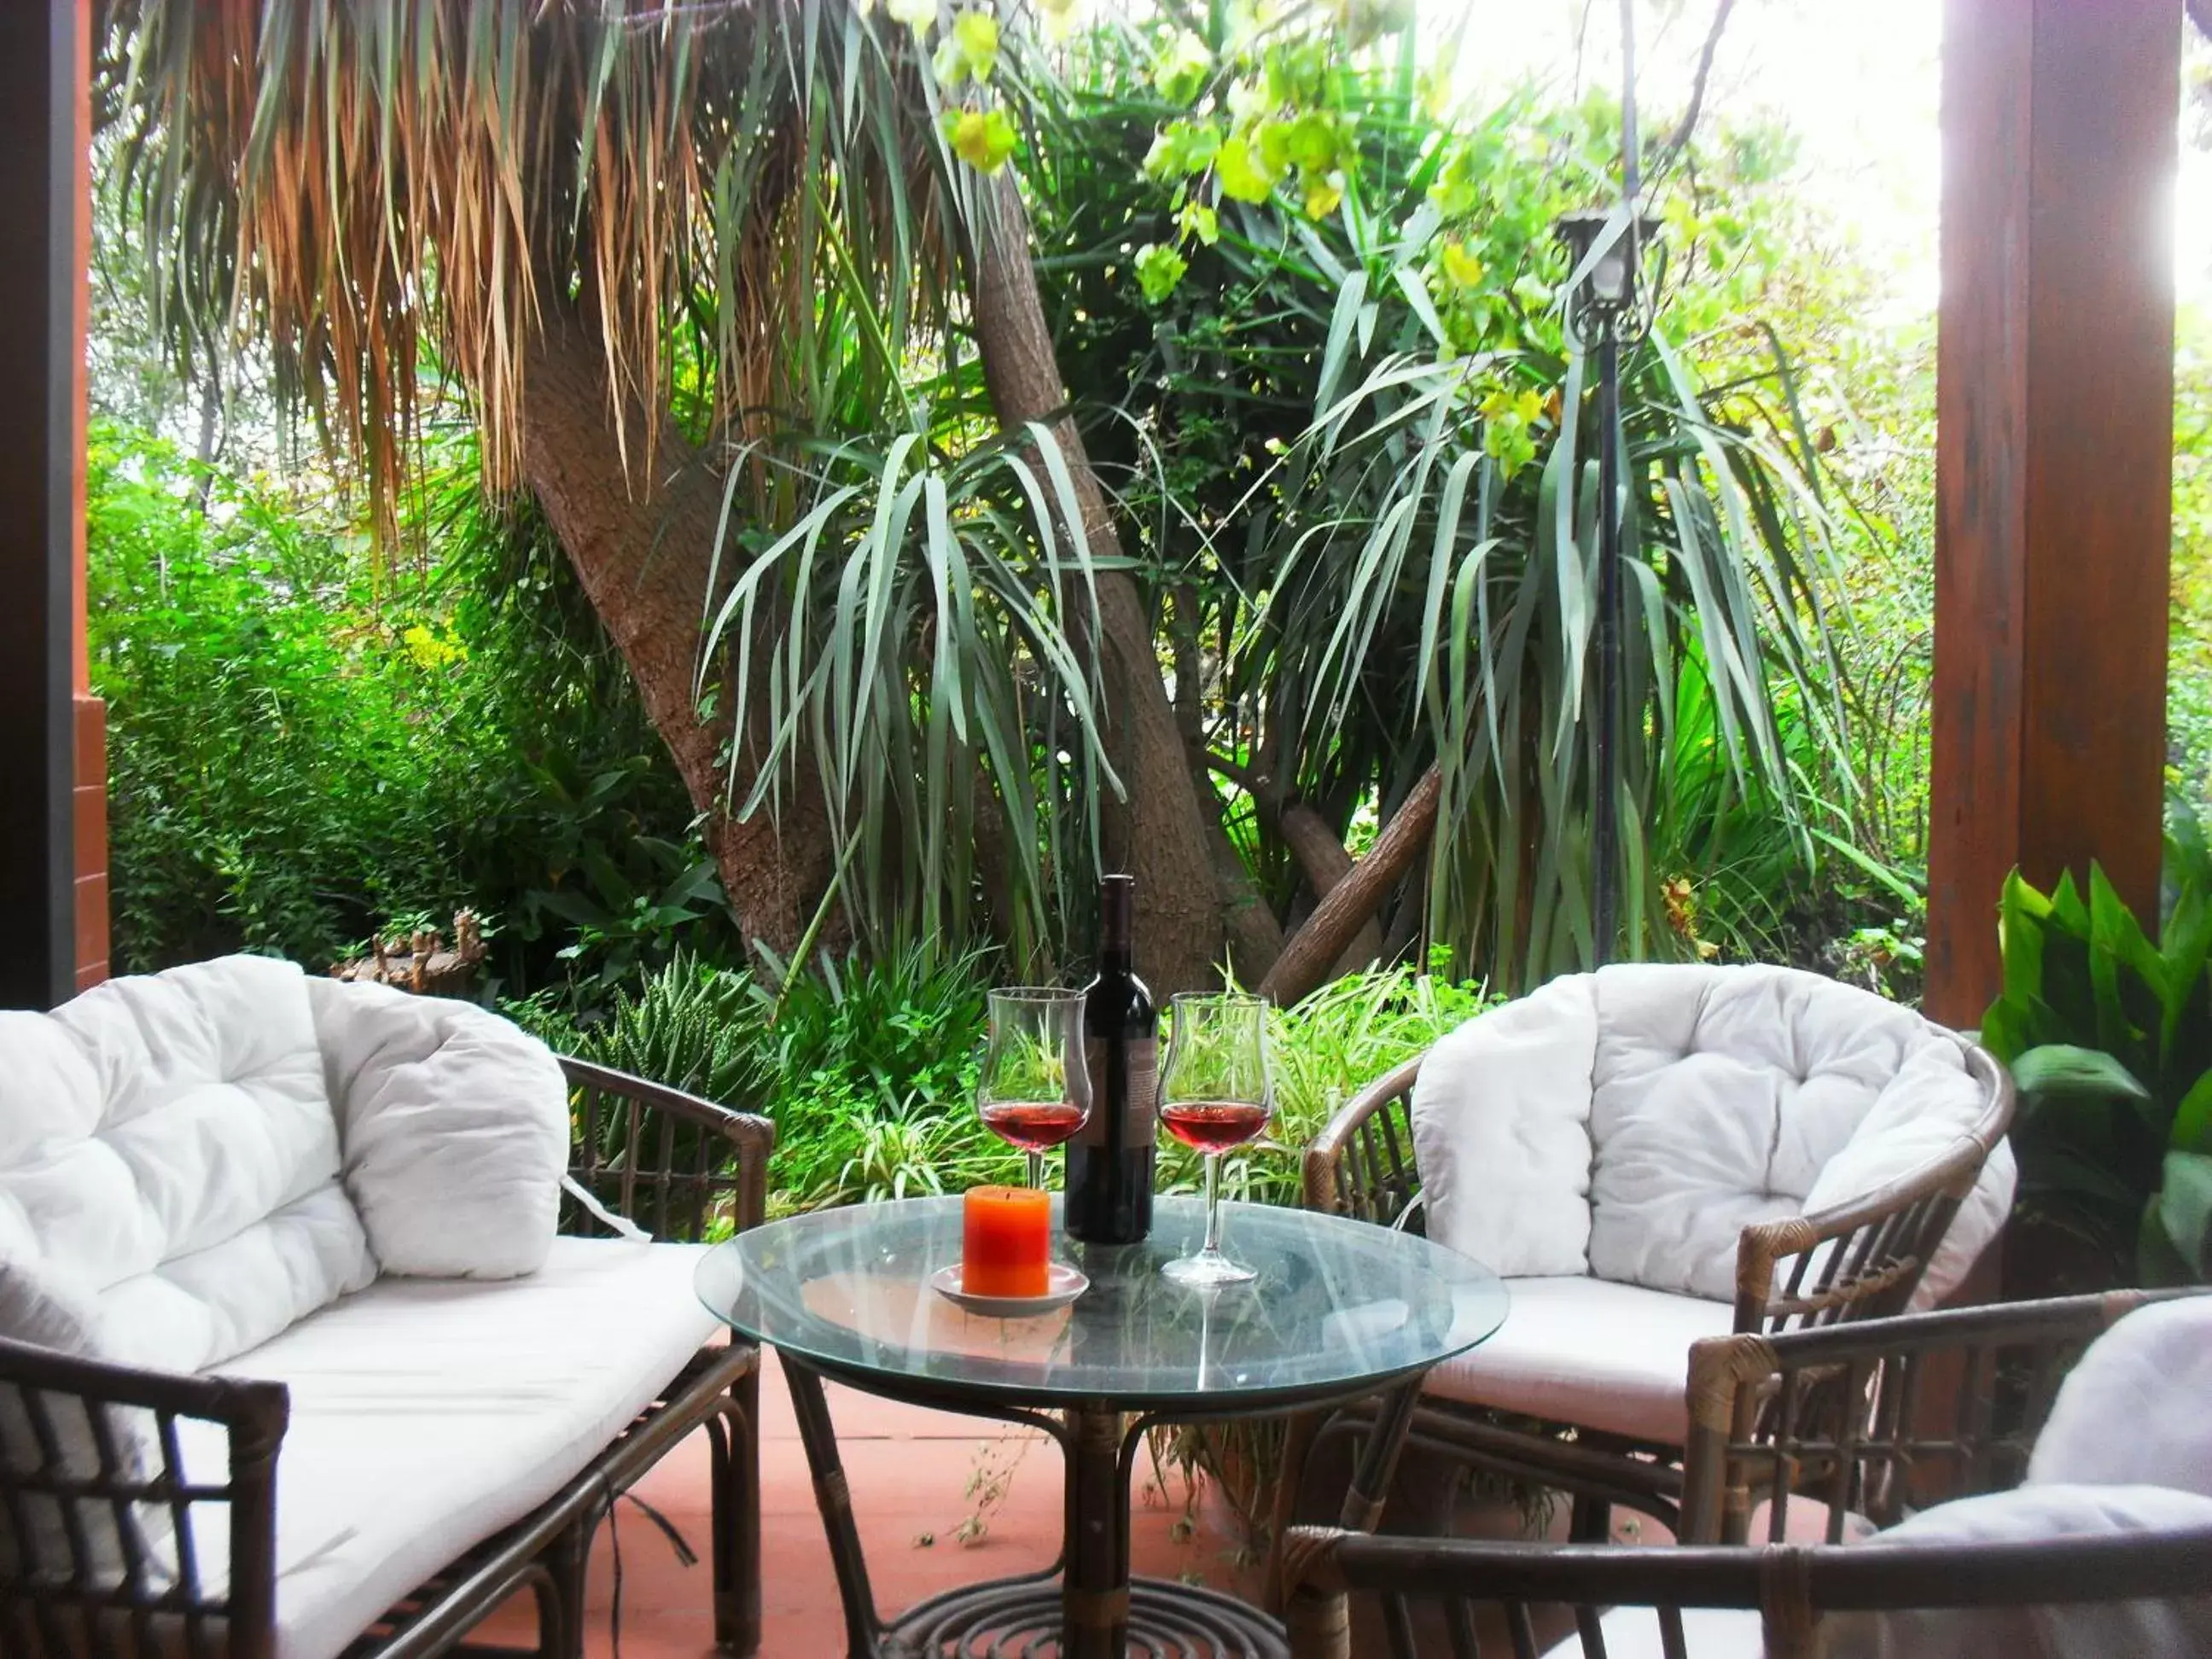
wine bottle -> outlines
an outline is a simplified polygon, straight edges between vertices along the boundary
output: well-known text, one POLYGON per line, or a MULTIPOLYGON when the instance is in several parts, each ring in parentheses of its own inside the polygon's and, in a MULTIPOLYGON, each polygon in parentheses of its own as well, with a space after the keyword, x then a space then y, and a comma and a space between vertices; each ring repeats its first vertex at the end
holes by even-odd
POLYGON ((1103 878, 1098 972, 1085 992, 1085 1043, 1093 1109, 1084 1129, 1067 1146, 1066 1212, 1070 1233, 1087 1243, 1114 1245, 1133 1243, 1148 1235, 1152 1219, 1157 1097, 1157 1013, 1149 991, 1133 972, 1133 878, 1116 873, 1103 878))

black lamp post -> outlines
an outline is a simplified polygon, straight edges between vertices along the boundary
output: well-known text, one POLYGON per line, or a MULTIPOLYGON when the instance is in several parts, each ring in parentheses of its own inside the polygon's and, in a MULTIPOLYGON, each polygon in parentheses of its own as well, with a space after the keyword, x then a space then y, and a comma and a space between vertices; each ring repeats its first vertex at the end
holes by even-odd
MULTIPOLYGON (((1573 260, 1564 313, 1568 334, 1577 345, 1596 356, 1600 422, 1598 659, 1599 717, 1592 846, 1594 955, 1598 966, 1610 959, 1618 935, 1620 754, 1622 677, 1620 650, 1622 501, 1620 486, 1620 360, 1621 347, 1636 345, 1648 334, 1651 321, 1639 272, 1640 252, 1656 231, 1656 222, 1636 214, 1625 204, 1616 210, 1577 211, 1563 216, 1555 229, 1573 260)), ((1633 179, 1633 126, 1629 116, 1630 174, 1633 179)))

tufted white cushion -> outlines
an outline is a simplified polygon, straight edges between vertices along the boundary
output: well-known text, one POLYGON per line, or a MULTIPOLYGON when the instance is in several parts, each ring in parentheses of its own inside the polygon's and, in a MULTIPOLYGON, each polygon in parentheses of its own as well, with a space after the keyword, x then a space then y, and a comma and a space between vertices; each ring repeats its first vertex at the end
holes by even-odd
POLYGON ((537 1271, 552 1244, 569 1140, 567 1087, 557 1061, 545 1044, 481 1007, 447 999, 411 996, 386 987, 317 980, 307 984, 330 1098, 336 1103, 343 1152, 343 1181, 384 1272, 430 1277, 509 1278, 537 1271))
POLYGON ((2154 1484, 2212 1498, 2212 1293, 2148 1304, 2129 1314, 2092 1344, 2066 1378, 2034 1447, 2027 1479, 2028 1484, 2154 1484))
POLYGON ((1589 1271, 1591 1079, 1598 1030, 1594 975, 1558 978, 1526 997, 1480 1015, 1439 1039, 1425 1059, 1412 1093, 1411 1117, 1416 1162, 1422 1176, 1427 1236, 1509 1276, 1578 1274, 1589 1271))
MULTIPOLYGON (((1553 981, 1531 996, 1479 1017, 1438 1042, 1424 1065, 1412 1100, 1414 1139, 1434 1238, 1488 1262, 1507 1277, 1574 1273, 1718 1302, 1733 1302, 1740 1234, 1745 1227, 1856 1200, 1942 1153, 1980 1119, 1984 1102, 1956 1037, 1908 1010, 1824 976, 1780 968, 1622 964, 1553 981)), ((2001 1145, 1953 1225, 1918 1294, 1929 1303, 1957 1284, 2002 1222, 2013 1191, 2013 1158, 2001 1145)))
POLYGON ((1863 1195, 1942 1151, 1976 1121, 1983 1103, 1957 1040, 1911 1011, 1821 975, 1778 968, 1620 964, 1596 975, 1600 1033, 1594 1077, 1591 1270, 1601 1277, 1717 1299, 1733 1299, 1739 1234, 1747 1224, 1787 1218, 1863 1195))
POLYGON ((87 1351, 105 1360, 177 1371, 196 1371, 266 1340, 305 1315, 371 1281, 377 1267, 354 1208, 338 1182, 339 1147, 301 971, 276 959, 239 957, 106 983, 50 1014, 0 1014, 0 1263, 68 1286, 83 1300, 87 1351))

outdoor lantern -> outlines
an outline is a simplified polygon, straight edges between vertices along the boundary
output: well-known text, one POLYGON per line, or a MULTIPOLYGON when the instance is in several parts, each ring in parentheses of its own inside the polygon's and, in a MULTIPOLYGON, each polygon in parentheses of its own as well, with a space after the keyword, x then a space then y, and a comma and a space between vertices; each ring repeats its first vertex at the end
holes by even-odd
POLYGON ((1624 341, 1641 337, 1649 320, 1640 317, 1639 253, 1643 246, 1651 242, 1658 228, 1656 221, 1646 216, 1625 217, 1620 210, 1588 210, 1564 215, 1554 228, 1570 252, 1570 280, 1581 272, 1580 279, 1566 298, 1565 314, 1568 326, 1578 343, 1590 346, 1604 337, 1624 341))

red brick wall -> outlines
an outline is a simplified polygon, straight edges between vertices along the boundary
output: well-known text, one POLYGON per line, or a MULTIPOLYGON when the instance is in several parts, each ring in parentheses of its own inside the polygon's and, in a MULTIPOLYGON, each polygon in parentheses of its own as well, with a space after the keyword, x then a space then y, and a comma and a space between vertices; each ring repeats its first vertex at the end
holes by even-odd
MULTIPOLYGON (((74 403, 76 441, 74 720, 75 751, 73 793, 76 988, 82 992, 108 977, 110 952, 105 704, 90 694, 86 629, 85 437, 88 402, 87 364, 82 349, 78 354, 74 403)), ((79 69, 78 128, 81 135, 89 134, 91 0, 77 0, 79 69)), ((82 343, 88 331, 91 213, 78 213, 79 274, 75 304, 77 338, 82 343)), ((88 141, 77 144, 79 201, 90 200, 90 147, 88 141)))
POLYGON ((105 707, 101 700, 80 692, 75 701, 76 746, 74 806, 76 988, 80 992, 104 981, 109 974, 109 921, 106 767, 105 707))

